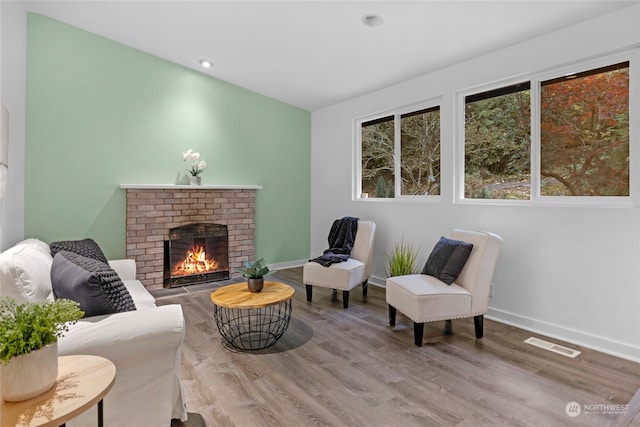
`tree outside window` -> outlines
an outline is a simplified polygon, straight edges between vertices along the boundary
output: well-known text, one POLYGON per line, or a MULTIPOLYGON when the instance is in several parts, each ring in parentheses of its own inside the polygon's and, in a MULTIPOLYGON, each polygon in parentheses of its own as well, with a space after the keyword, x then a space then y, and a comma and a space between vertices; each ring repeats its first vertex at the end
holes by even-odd
POLYGON ((464 190, 465 198, 496 199, 522 199, 529 200, 531 195, 530 158, 530 82, 526 82, 465 97, 465 173, 464 190))
POLYGON ((361 191, 368 194, 368 198, 396 198, 396 188, 400 188, 400 195, 409 196, 440 195, 440 107, 436 106, 406 113, 389 115, 361 123, 361 191))
POLYGON ((439 106, 401 115, 401 153, 400 157, 401 171, 401 195, 440 195, 440 111, 439 106))
POLYGON ((516 199, 529 200, 538 196, 561 196, 565 197, 604 196, 628 197, 630 192, 629 118, 629 61, 534 83, 540 85, 539 98, 532 100, 530 88, 534 80, 471 95, 465 96, 464 153, 464 197, 470 199, 516 199), (539 109, 539 152, 531 152, 531 112, 533 108, 539 109), (540 168, 534 171, 536 180, 531 179, 531 161, 534 155, 540 168), (539 187, 531 189, 532 182, 538 183, 539 187))
POLYGON ((362 123, 361 127, 362 173, 362 192, 367 193, 370 198, 394 198, 394 181, 395 177, 394 168, 394 116, 386 117, 362 123))
POLYGON ((624 63, 541 82, 541 181, 540 194, 544 196, 629 196, 629 61, 624 63))

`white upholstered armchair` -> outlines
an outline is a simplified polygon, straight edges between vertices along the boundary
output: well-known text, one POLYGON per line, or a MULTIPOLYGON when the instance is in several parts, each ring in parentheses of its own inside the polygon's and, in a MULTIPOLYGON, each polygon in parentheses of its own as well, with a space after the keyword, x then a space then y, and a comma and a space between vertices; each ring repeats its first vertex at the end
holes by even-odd
POLYGON ((475 334, 478 339, 483 337, 483 317, 487 311, 490 288, 502 240, 498 235, 488 232, 456 229, 450 235, 451 239, 471 243, 473 247, 464 266, 455 280, 449 285, 437 278, 426 274, 419 274, 391 277, 386 280, 386 300, 389 306, 389 318, 390 326, 395 326, 397 309, 414 322, 414 343, 421 347, 425 322, 445 320, 445 334, 451 333, 451 319, 474 317, 475 334))
POLYGON ((348 308, 350 290, 361 284, 363 288, 363 295, 367 294, 368 279, 370 275, 373 253, 376 224, 371 221, 359 220, 356 235, 350 257, 347 261, 333 264, 327 267, 315 262, 307 262, 303 268, 303 282, 306 286, 307 301, 312 302, 313 286, 343 290, 343 308, 348 308))

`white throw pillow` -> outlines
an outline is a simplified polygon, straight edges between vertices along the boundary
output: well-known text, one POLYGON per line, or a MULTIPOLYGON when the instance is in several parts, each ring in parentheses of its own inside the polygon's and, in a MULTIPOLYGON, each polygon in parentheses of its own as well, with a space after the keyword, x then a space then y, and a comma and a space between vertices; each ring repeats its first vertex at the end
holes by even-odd
POLYGON ((54 299, 50 275, 52 258, 49 252, 45 252, 40 244, 29 239, 26 243, 22 242, 0 254, 0 295, 14 299, 17 303, 34 302, 54 299))
POLYGON ((16 247, 21 246, 29 246, 33 248, 37 249, 46 254, 50 255, 51 253, 50 249, 48 244, 38 239, 34 238, 29 238, 20 242, 15 245, 16 247))

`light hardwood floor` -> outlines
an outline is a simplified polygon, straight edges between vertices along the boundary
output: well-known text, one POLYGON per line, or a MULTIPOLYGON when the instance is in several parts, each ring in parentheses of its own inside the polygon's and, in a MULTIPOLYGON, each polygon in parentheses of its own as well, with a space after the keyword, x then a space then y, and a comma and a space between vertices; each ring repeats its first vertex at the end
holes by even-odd
POLYGON ((328 289, 314 288, 313 303, 306 303, 301 268, 279 271, 268 279, 291 283, 296 289, 290 328, 272 348, 253 353, 233 352, 224 348, 213 318, 210 291, 195 287, 189 294, 159 297, 158 304, 182 303, 186 321, 186 337, 183 349, 183 378, 188 412, 192 414, 187 426, 394 426, 610 426, 617 414, 606 413, 614 408, 593 405, 626 405, 640 386, 640 364, 543 337, 550 341, 566 345, 583 353, 573 359, 531 346, 522 341, 535 334, 485 319, 484 339, 475 339, 472 319, 454 321, 452 336, 442 335, 443 321, 425 325, 425 344, 421 347, 413 346, 412 323, 399 312, 395 328, 389 327, 384 290, 370 285, 367 298, 363 299, 360 286, 352 291, 349 309, 343 310, 340 291, 335 295, 328 289), (566 406, 576 401, 583 412, 575 417, 567 416, 566 406))

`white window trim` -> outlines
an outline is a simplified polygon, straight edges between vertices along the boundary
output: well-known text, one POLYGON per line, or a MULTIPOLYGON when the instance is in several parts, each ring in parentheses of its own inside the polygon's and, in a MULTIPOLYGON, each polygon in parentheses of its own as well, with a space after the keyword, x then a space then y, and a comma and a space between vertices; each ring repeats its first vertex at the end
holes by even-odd
MULTIPOLYGON (((419 103, 391 109, 359 117, 353 120, 354 138, 354 165, 353 169, 354 173, 352 187, 352 201, 380 202, 385 203, 396 201, 411 202, 442 202, 442 192, 438 195, 401 195, 401 180, 397 178, 401 176, 400 152, 401 144, 400 139, 401 135, 400 120, 402 115, 408 113, 435 107, 440 107, 440 113, 442 109, 442 97, 436 97, 419 103), (362 123, 378 119, 392 115, 394 119, 394 198, 362 198, 362 123)), ((442 187, 442 120, 441 123, 441 133, 440 137, 441 151, 441 189, 442 187)))
POLYGON ((535 73, 525 74, 461 90, 456 93, 456 122, 455 165, 456 169, 454 183, 455 192, 454 203, 467 204, 565 206, 612 207, 628 207, 640 205, 640 158, 638 158, 640 151, 640 123, 636 117, 640 108, 640 97, 632 95, 640 90, 640 54, 638 47, 618 52, 543 70, 535 73), (540 92, 541 82, 561 76, 606 66, 625 61, 629 61, 629 196, 540 196, 540 92), (530 144, 531 190, 530 200, 472 199, 464 197, 465 109, 465 96, 500 88, 530 80, 531 108, 531 140, 530 144))

